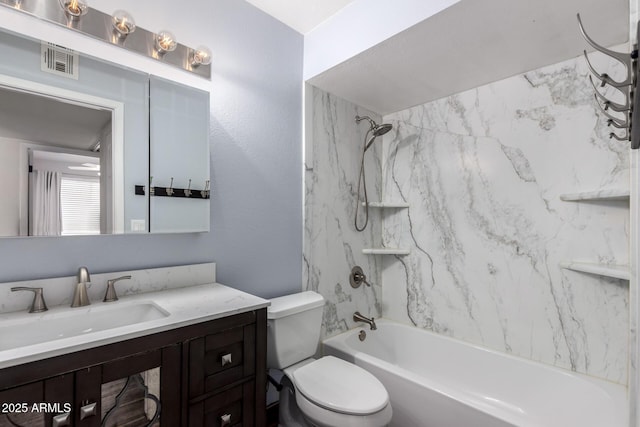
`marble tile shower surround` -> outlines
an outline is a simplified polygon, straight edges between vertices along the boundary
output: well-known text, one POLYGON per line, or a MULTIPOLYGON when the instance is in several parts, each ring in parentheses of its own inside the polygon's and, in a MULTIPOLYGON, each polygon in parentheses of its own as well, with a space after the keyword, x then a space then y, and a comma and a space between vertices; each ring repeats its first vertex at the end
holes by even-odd
MULTIPOLYGON (((92 273, 89 268, 91 283, 86 286, 90 302, 102 301, 105 293, 107 280, 126 275, 132 275, 131 279, 121 281, 116 284, 117 295, 121 297, 129 295, 214 283, 216 279, 216 263, 203 263, 180 266, 121 271, 106 273, 92 273)), ((0 313, 5 313, 28 310, 33 298, 33 292, 11 292, 10 288, 15 286, 34 287, 42 287, 46 303, 50 307, 71 304, 77 279, 75 275, 66 277, 0 283, 0 313)))
MULTIPOLYGON (((627 202, 562 202, 560 194, 629 186, 629 144, 607 138, 609 130, 595 103, 584 58, 576 58, 386 116, 383 121, 394 123, 394 131, 385 137, 382 161, 384 199, 409 202, 411 208, 384 216, 383 239, 389 246, 410 247, 411 255, 385 260, 383 271, 383 316, 479 345, 623 384, 627 382, 627 358, 629 325, 628 282, 560 269, 559 262, 570 259, 628 265, 629 207, 627 202)), ((602 72, 618 73, 604 61, 596 64, 602 72)))
MULTIPOLYGON (((321 294, 326 300, 323 317, 322 338, 348 330, 356 325, 351 318, 358 309, 365 316, 381 317, 381 279, 379 257, 363 255, 362 248, 380 246, 381 215, 377 209, 370 209, 369 224, 364 232, 356 232, 354 225, 358 175, 364 139, 368 126, 366 122, 355 123, 355 115, 367 115, 377 122, 381 122, 380 116, 316 88, 312 88, 312 120, 313 167, 305 172, 305 219, 304 242, 304 290, 312 290, 321 294), (372 286, 353 289, 348 280, 351 267, 361 265, 372 286)), ((379 158, 382 140, 377 140, 366 153, 365 161, 367 188, 370 201, 378 201, 381 193, 381 172, 379 158)))

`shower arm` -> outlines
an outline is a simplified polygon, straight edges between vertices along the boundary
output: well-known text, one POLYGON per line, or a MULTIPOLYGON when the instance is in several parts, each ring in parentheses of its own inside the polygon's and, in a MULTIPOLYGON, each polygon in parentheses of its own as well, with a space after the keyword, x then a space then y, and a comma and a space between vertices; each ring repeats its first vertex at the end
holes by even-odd
MULTIPOLYGON (((376 122, 368 116, 356 116, 356 120, 355 118, 356 123, 360 123, 362 120, 366 120, 369 122, 370 126, 369 131, 373 131, 376 127, 376 122)), ((368 149, 368 147, 372 141, 371 139, 366 146, 368 149)), ((375 138, 376 137, 372 138, 375 139, 375 138)), ((365 150, 366 152, 366 147, 365 150)))
POLYGON ((366 120, 369 121, 371 128, 374 128, 375 126, 375 122, 368 116, 359 116, 357 115, 355 119, 356 123, 360 123, 362 120, 366 120))

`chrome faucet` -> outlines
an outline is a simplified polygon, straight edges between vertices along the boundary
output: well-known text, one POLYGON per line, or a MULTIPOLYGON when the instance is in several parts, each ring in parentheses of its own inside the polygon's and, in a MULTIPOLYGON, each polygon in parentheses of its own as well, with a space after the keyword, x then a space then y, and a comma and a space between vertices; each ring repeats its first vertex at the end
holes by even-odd
POLYGON ((71 306, 72 307, 78 307, 90 305, 86 285, 88 283, 90 283, 90 277, 87 267, 79 267, 77 275, 77 283, 74 292, 73 300, 71 306))
POLYGON ((356 311, 353 316, 353 320, 356 322, 364 322, 369 324, 371 330, 376 330, 377 328, 373 317, 371 318, 370 319, 364 316, 358 311, 356 311))

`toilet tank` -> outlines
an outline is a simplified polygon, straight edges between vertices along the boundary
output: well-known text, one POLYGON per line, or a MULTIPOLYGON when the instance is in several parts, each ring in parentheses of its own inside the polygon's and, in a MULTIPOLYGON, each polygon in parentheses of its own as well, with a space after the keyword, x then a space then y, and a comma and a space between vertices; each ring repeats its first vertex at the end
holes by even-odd
POLYGON ((324 302, 324 298, 317 293, 309 291, 273 298, 267 310, 267 368, 283 369, 294 364, 311 357, 315 354, 319 342, 324 302))

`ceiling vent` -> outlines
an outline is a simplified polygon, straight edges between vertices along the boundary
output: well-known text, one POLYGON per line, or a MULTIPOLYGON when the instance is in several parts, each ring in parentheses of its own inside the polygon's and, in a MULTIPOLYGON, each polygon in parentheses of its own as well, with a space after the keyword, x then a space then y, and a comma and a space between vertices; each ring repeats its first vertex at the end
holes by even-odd
POLYGON ((78 72, 79 56, 77 52, 67 48, 47 42, 42 42, 41 47, 41 69, 42 71, 78 80, 78 72))

